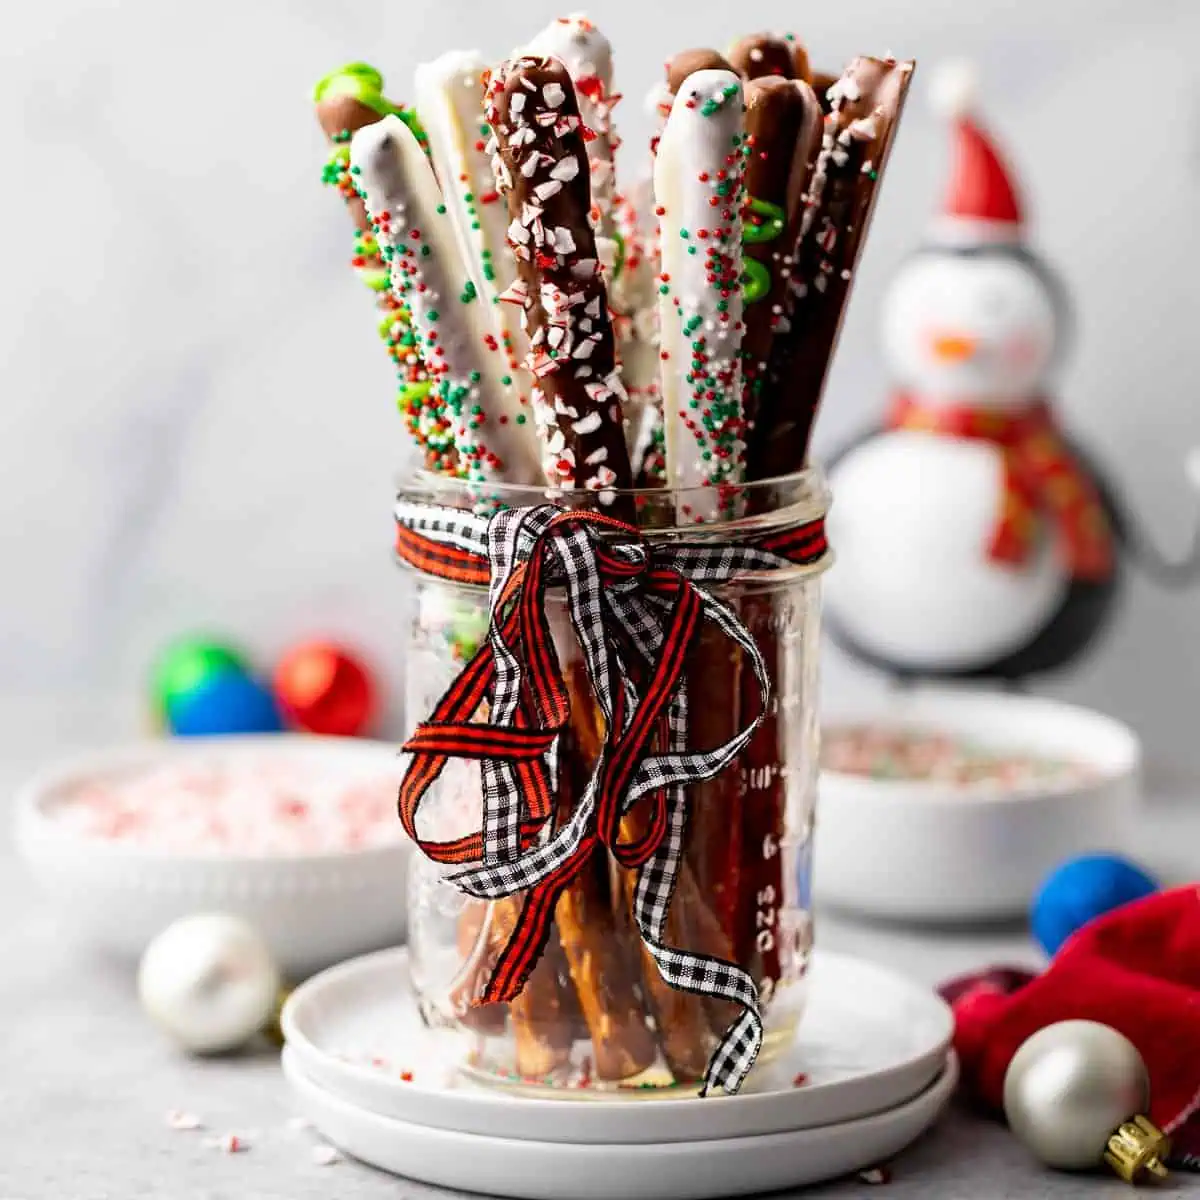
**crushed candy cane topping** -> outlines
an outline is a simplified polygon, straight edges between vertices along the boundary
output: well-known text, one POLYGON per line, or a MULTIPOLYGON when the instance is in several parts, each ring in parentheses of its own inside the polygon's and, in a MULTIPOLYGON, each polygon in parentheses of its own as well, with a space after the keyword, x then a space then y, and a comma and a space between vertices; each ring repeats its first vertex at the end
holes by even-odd
POLYGON ((293 762, 199 759, 192 762, 101 778, 79 785, 64 794, 48 810, 53 820, 80 838, 117 842, 165 852, 283 856, 355 850, 398 843, 404 836, 394 811, 401 773, 380 772, 378 766, 353 774, 301 759, 293 762))

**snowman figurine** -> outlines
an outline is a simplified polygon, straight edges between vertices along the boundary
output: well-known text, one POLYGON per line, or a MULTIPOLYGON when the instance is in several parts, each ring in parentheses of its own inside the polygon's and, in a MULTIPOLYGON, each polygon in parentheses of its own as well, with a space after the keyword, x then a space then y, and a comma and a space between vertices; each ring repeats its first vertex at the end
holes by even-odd
MULTIPOLYGON (((957 70, 939 81, 952 115, 953 167, 946 201, 927 242, 903 266, 885 302, 882 344, 897 385, 884 424, 836 458, 830 472, 835 501, 828 523, 838 562, 828 581, 827 608, 831 633, 852 654, 901 677, 995 677, 1012 680, 1065 665, 1085 651, 1108 621, 1117 593, 1120 544, 1129 540, 1112 492, 1063 433, 1047 391, 1064 339, 1068 305, 1061 286, 1025 242, 1021 200, 1003 159, 969 110, 969 75, 957 70)), ((1169 568, 1178 576, 1192 574, 1195 554, 1169 568)))

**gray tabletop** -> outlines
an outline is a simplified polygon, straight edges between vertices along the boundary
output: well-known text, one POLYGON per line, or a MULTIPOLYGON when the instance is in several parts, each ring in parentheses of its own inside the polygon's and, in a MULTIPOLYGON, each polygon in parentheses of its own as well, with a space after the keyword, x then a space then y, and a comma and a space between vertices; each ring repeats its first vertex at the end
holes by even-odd
MULTIPOLYGON (((40 905, 4 837, 0 860, 0 1200, 338 1200, 439 1196, 447 1193, 381 1174, 349 1160, 322 1167, 312 1157, 319 1138, 293 1127, 294 1108, 272 1050, 212 1061, 188 1060, 165 1043, 139 1014, 129 967, 88 956, 40 905), (202 1118, 203 1132, 173 1132, 164 1118, 174 1108, 202 1118), (238 1154, 224 1154, 205 1139, 231 1132, 244 1137, 250 1148, 238 1154)), ((888 1200, 972 1200, 1083 1197, 1125 1191, 1115 1178, 1055 1176, 1040 1169, 1003 1127, 955 1108, 928 1135, 893 1163, 888 1200)), ((1039 955, 1020 930, 912 931, 859 924, 820 913, 820 944, 871 958, 929 983, 998 961, 1037 964, 1039 955)), ((1200 846, 1200 804, 1156 802, 1145 828, 1147 847, 1173 877, 1196 876, 1195 864, 1169 862, 1170 846, 1200 846)), ((806 1197, 880 1195, 881 1189, 851 1180, 806 1190, 806 1197)), ((28 766, 28 750, 0 767, 0 782, 9 794, 28 766)), ((1200 1177, 1176 1176, 1162 1190, 1171 1195, 1200 1193, 1200 1177)))

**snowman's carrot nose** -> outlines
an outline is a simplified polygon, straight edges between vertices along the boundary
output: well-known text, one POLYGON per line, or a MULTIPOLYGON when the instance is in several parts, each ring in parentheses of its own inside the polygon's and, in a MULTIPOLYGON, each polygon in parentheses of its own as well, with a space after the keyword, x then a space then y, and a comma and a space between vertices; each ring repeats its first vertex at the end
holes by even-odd
POLYGON ((965 361, 975 354, 978 344, 976 339, 961 334, 935 333, 930 337, 930 347, 935 358, 948 363, 965 361))

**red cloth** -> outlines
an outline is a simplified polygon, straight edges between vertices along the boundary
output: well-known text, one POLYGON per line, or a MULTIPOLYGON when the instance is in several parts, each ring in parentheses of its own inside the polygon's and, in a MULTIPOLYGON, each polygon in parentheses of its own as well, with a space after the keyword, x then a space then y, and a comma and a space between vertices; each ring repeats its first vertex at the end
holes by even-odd
POLYGON ((1112 530, 1095 485, 1070 451, 1044 401, 1034 400, 1024 407, 1013 411, 925 404, 919 397, 903 392, 895 396, 888 419, 888 428, 913 430, 990 442, 1003 453, 1005 474, 1002 512, 987 549, 993 561, 1019 566, 1026 563, 1034 546, 1042 517, 1049 520, 1057 535, 1062 558, 1074 579, 1103 582, 1112 576, 1114 559, 1112 530))
POLYGON ((1137 1046, 1148 1066, 1151 1080, 1151 1119, 1173 1138, 1172 1165, 1200 1171, 1200 885, 1190 885, 1135 901, 1089 923, 1066 942, 1043 975, 1002 968, 951 981, 941 991, 956 1012, 955 1046, 961 1060, 964 1087, 992 1110, 1001 1110, 1004 1075, 1013 1056, 1028 1037, 1047 1025, 1070 1019, 1089 1019, 1118 1029, 1137 1046))

